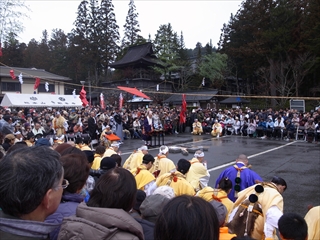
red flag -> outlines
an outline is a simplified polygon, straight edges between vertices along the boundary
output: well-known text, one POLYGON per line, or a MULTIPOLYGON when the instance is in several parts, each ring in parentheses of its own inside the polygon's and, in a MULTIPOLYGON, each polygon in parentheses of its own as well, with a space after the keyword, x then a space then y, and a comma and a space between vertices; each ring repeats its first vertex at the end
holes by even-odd
POLYGON ((180 114, 180 118, 179 122, 181 123, 185 123, 186 121, 186 109, 187 105, 185 95, 184 93, 182 96, 182 104, 180 114))
POLYGON ((85 108, 88 104, 88 102, 86 98, 86 92, 84 88, 84 86, 82 86, 82 90, 80 91, 80 95, 79 96, 82 102, 82 104, 85 108))
POLYGON ((100 105, 102 109, 106 109, 105 108, 104 96, 101 92, 100 97, 100 105))
POLYGON ((123 98, 122 93, 120 93, 119 100, 119 110, 121 110, 123 105, 123 98))
POLYGON ((0 56, 1 58, 3 54, 2 51, 1 41, 0 44, 0 56))
POLYGON ((34 90, 35 90, 39 87, 40 83, 40 78, 36 78, 34 86, 34 90))
POLYGON ((13 80, 17 78, 16 77, 14 73, 14 70, 10 70, 10 75, 13 80))

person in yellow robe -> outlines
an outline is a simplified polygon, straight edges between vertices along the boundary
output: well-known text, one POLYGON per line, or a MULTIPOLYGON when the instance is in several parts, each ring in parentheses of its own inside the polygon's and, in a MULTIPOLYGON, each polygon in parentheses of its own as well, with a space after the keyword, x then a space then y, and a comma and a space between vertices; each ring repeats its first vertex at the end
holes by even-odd
POLYGON ((205 165, 204 164, 204 154, 202 150, 197 150, 194 155, 194 156, 195 157, 190 160, 191 166, 186 176, 186 180, 193 186, 196 192, 197 192, 203 188, 208 186, 210 175, 205 165))
POLYGON ((107 157, 109 157, 114 154, 118 154, 117 152, 119 149, 120 144, 118 143, 112 143, 110 147, 106 149, 106 150, 102 158, 107 157))
POLYGON ((237 234, 238 237, 243 237, 237 232, 243 232, 243 228, 245 233, 252 238, 257 239, 276 239, 276 228, 278 228, 278 221, 283 214, 283 199, 282 194, 287 187, 286 181, 279 177, 275 177, 269 182, 264 182, 254 185, 243 190, 239 193, 233 209, 229 217, 228 221, 229 232, 237 234), (253 220, 252 228, 248 229, 252 220, 253 220), (252 219, 252 215, 256 220, 252 219), (258 202, 258 205, 254 204, 258 202))
POLYGON ((219 124, 218 120, 215 120, 215 122, 212 126, 212 129, 211 134, 214 138, 215 137, 219 138, 222 134, 222 127, 220 123, 219 124))
POLYGON ((228 216, 231 212, 233 208, 234 203, 228 198, 228 194, 232 188, 232 181, 227 178, 222 178, 219 183, 219 188, 217 189, 213 189, 213 188, 209 186, 202 189, 195 195, 199 197, 200 197, 209 202, 213 200, 220 202, 226 207, 227 211, 225 222, 227 222, 228 218, 228 216))
POLYGON ((149 170, 156 178, 166 173, 173 172, 175 172, 176 168, 174 163, 173 162, 173 161, 168 158, 167 157, 169 153, 169 148, 166 146, 164 145, 159 148, 159 153, 156 158, 155 156, 155 161, 153 165, 149 170))
POLYGON ((194 135, 201 135, 203 132, 203 130, 201 122, 198 121, 198 119, 195 119, 193 124, 192 125, 193 131, 191 133, 194 135))
POLYGON ((94 160, 92 165, 91 168, 91 169, 95 170, 99 170, 100 169, 100 165, 102 158, 103 154, 104 155, 106 148, 103 146, 98 146, 96 149, 94 156, 94 160))
POLYGON ((142 163, 143 156, 146 154, 148 154, 148 147, 144 145, 136 150, 130 155, 123 165, 123 169, 124 168, 128 170, 131 170, 136 168, 140 166, 142 163))
POLYGON ((194 196, 195 194, 194 188, 191 185, 185 178, 185 174, 189 171, 190 166, 190 162, 184 159, 180 159, 177 164, 177 171, 170 173, 166 173, 158 177, 156 181, 157 187, 164 186, 166 185, 172 187, 176 196, 185 195, 183 194, 194 196))
POLYGON ((155 178, 153 174, 148 171, 152 166, 155 160, 153 156, 149 154, 147 154, 143 156, 143 160, 141 165, 137 168, 131 170, 131 172, 134 176, 136 181, 137 189, 145 191, 147 196, 151 195, 153 191, 154 191, 156 187, 155 182, 155 178))
POLYGON ((316 206, 316 207, 311 208, 308 212, 305 217, 305 220, 308 226, 308 239, 311 240, 319 240, 320 238, 320 206, 316 206))
POLYGON ((53 127, 55 131, 57 136, 60 137, 65 133, 65 129, 66 119, 62 116, 61 116, 60 112, 56 112, 56 115, 54 119, 53 120, 53 127))

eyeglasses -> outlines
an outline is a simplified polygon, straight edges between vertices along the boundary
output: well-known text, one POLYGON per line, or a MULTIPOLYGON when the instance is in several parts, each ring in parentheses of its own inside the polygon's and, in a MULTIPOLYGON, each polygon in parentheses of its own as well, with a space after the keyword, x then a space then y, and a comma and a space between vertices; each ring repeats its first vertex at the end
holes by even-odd
POLYGON ((63 179, 61 186, 57 186, 56 188, 62 187, 60 188, 65 189, 69 186, 69 181, 65 179, 63 179))

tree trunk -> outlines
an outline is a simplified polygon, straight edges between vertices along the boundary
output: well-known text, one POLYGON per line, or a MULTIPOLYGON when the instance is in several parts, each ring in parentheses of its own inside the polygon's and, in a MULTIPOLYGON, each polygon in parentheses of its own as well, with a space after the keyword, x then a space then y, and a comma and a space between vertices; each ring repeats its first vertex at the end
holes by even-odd
MULTIPOLYGON (((276 96, 275 78, 275 73, 274 60, 272 59, 269 60, 270 66, 270 92, 271 96, 276 96)), ((276 107, 277 103, 276 99, 274 98, 272 98, 271 101, 271 107, 274 108, 276 107)))

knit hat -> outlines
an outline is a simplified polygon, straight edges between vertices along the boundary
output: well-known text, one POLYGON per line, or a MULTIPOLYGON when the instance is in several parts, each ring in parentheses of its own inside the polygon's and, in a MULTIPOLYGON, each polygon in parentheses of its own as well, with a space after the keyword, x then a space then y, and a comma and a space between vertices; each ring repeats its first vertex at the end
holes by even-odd
POLYGON ((48 139, 44 138, 40 138, 36 141, 35 146, 51 146, 50 141, 48 139))
POLYGON ((141 214, 143 218, 151 222, 155 223, 159 214, 161 213, 163 208, 170 200, 166 197, 162 195, 158 194, 154 195, 151 195, 147 197, 146 198, 142 203, 140 207, 141 214))
POLYGON ((112 147, 118 147, 119 149, 120 144, 115 142, 116 143, 112 143, 111 146, 112 147))
POLYGON ((105 157, 101 160, 100 165, 100 169, 104 170, 108 170, 112 169, 116 167, 116 160, 114 158, 110 157, 105 157))
POLYGON ((222 227, 224 224, 227 214, 227 210, 225 206, 221 203, 217 201, 213 200, 209 202, 213 207, 214 208, 218 218, 219 222, 219 226, 222 227))
POLYGON ((175 194, 173 188, 169 186, 165 185, 163 186, 161 186, 155 189, 155 192, 154 190, 153 195, 159 194, 168 198, 169 199, 171 199, 175 197, 175 194))

